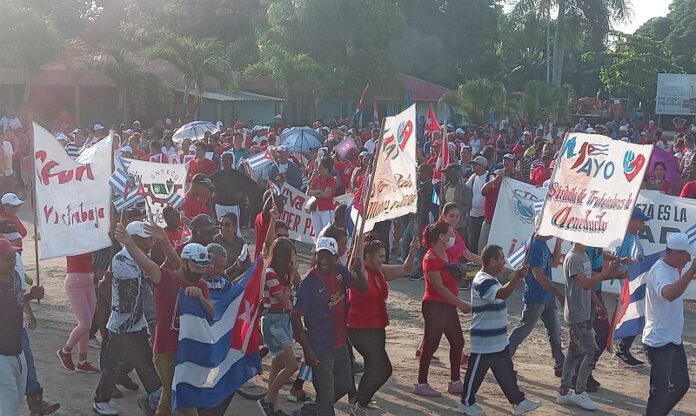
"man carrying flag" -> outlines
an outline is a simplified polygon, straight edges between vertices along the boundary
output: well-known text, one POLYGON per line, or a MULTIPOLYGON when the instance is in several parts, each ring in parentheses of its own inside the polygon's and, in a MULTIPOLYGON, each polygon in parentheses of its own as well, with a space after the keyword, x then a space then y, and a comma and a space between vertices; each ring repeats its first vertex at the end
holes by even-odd
POLYGON ((651 365, 649 397, 645 413, 646 416, 661 416, 669 414, 690 388, 689 369, 682 338, 684 322, 684 311, 683 296, 690 282, 696 280, 696 261, 692 261, 696 255, 696 247, 690 243, 688 236, 683 233, 675 233, 668 236, 666 250, 664 256, 654 264, 646 278, 645 311, 645 326, 642 336, 642 341, 646 348, 648 359, 651 365), (692 260, 691 267, 680 275, 680 271, 687 265, 692 260))

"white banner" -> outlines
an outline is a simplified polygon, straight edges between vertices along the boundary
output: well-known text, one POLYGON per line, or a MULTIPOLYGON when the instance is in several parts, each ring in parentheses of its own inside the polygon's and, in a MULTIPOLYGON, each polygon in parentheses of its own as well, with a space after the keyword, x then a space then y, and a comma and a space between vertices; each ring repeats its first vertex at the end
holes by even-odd
POLYGON ((656 114, 679 115, 696 115, 696 74, 657 74, 656 109, 656 114))
POLYGON ((615 140, 605 136, 576 133, 572 133, 566 138, 555 162, 556 164, 542 212, 541 223, 537 232, 542 235, 553 236, 595 247, 607 247, 615 245, 624 235, 652 153, 653 145, 637 145, 615 140))
POLYGON ((98 250, 110 246, 112 242, 109 236, 111 192, 108 182, 111 175, 111 164, 112 156, 111 135, 89 149, 89 153, 79 160, 83 163, 72 160, 61 145, 52 134, 36 123, 33 122, 35 167, 34 180, 36 190, 38 227, 41 235, 41 259, 82 254, 98 250))
POLYGON ((371 230, 375 223, 400 217, 409 213, 415 213, 417 207, 416 164, 416 108, 415 104, 396 116, 385 118, 384 128, 378 158, 375 169, 369 204, 365 211, 366 222, 365 231, 371 230))
MULTIPOLYGON (((538 188, 522 182, 506 178, 501 187, 491 228, 488 243, 501 246, 508 257, 520 248, 534 233, 534 202, 543 200, 548 188, 538 188)), ((652 219, 645 224, 645 228, 639 233, 646 256, 665 249, 667 234, 674 232, 685 232, 696 225, 696 200, 671 196, 655 191, 640 191, 636 206, 652 219)), ((618 281, 603 283, 603 291, 613 293, 619 293, 620 287, 618 281)), ((558 283, 564 283, 562 266, 553 269, 553 280, 558 283)), ((696 299, 696 284, 691 284, 685 295, 687 299, 696 299)), ((570 248, 570 243, 566 242, 562 247, 562 252, 566 253, 570 248)), ((549 248, 553 250, 555 239, 549 241, 549 248)), ((617 246, 605 249, 613 254, 617 246)))
MULTIPOLYGON (((280 218, 289 226, 289 238, 293 240, 309 244, 314 244, 314 231, 312 225, 312 214, 304 210, 304 205, 309 197, 299 190, 291 186, 286 183, 282 189, 282 194, 287 198, 284 207, 284 212, 280 218)), ((346 194, 341 196, 334 198, 335 204, 340 204, 349 205, 352 198, 353 194, 346 194)))
POLYGON ((142 184, 144 188, 148 221, 163 227, 166 225, 163 218, 162 212, 172 194, 179 194, 182 198, 184 195, 184 186, 187 173, 187 165, 165 164, 146 161, 134 160, 129 160, 127 167, 127 171, 135 180, 136 184, 142 184))

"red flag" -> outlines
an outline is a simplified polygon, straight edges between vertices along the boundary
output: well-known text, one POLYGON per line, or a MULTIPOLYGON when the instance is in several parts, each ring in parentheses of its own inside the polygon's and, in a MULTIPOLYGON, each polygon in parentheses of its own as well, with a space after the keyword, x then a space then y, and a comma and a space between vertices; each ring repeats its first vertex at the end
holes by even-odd
MULTIPOLYGON (((433 175, 432 183, 435 184, 440 182, 442 178, 442 169, 443 169, 450 164, 450 154, 447 135, 446 126, 442 133, 442 141, 433 175)), ((432 105, 431 108, 432 111, 432 105)))
POLYGON ((431 132, 440 130, 440 125, 438 120, 435 114, 432 104, 429 105, 428 116, 428 121, 427 121, 425 130, 431 132))
POLYGON ((364 106, 364 101, 366 97, 369 87, 369 83, 367 83, 361 94, 361 97, 357 106, 356 113, 359 111, 362 111, 364 106))
POLYGON ((380 123, 380 119, 379 117, 378 106, 376 100, 374 101, 373 110, 373 123, 376 128, 380 123))

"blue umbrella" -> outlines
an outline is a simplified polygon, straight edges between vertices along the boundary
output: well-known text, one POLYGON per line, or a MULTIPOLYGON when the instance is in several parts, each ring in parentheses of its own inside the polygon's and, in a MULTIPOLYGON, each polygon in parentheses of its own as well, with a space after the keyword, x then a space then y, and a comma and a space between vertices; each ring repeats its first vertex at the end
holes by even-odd
POLYGON ((309 127, 294 127, 286 132, 281 134, 280 139, 281 139, 280 144, 286 146, 288 151, 299 153, 307 153, 314 149, 322 147, 324 139, 322 135, 309 127))

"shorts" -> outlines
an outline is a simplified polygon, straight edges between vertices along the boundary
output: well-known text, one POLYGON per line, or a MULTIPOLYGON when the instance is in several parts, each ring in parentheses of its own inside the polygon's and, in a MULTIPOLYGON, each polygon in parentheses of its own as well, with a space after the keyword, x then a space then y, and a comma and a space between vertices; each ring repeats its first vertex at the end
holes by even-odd
POLYGON ((264 344, 268 347, 270 355, 274 357, 281 353, 286 348, 291 347, 293 342, 292 333, 292 329, 289 314, 274 314, 266 312, 266 313, 261 319, 261 328, 264 344))

